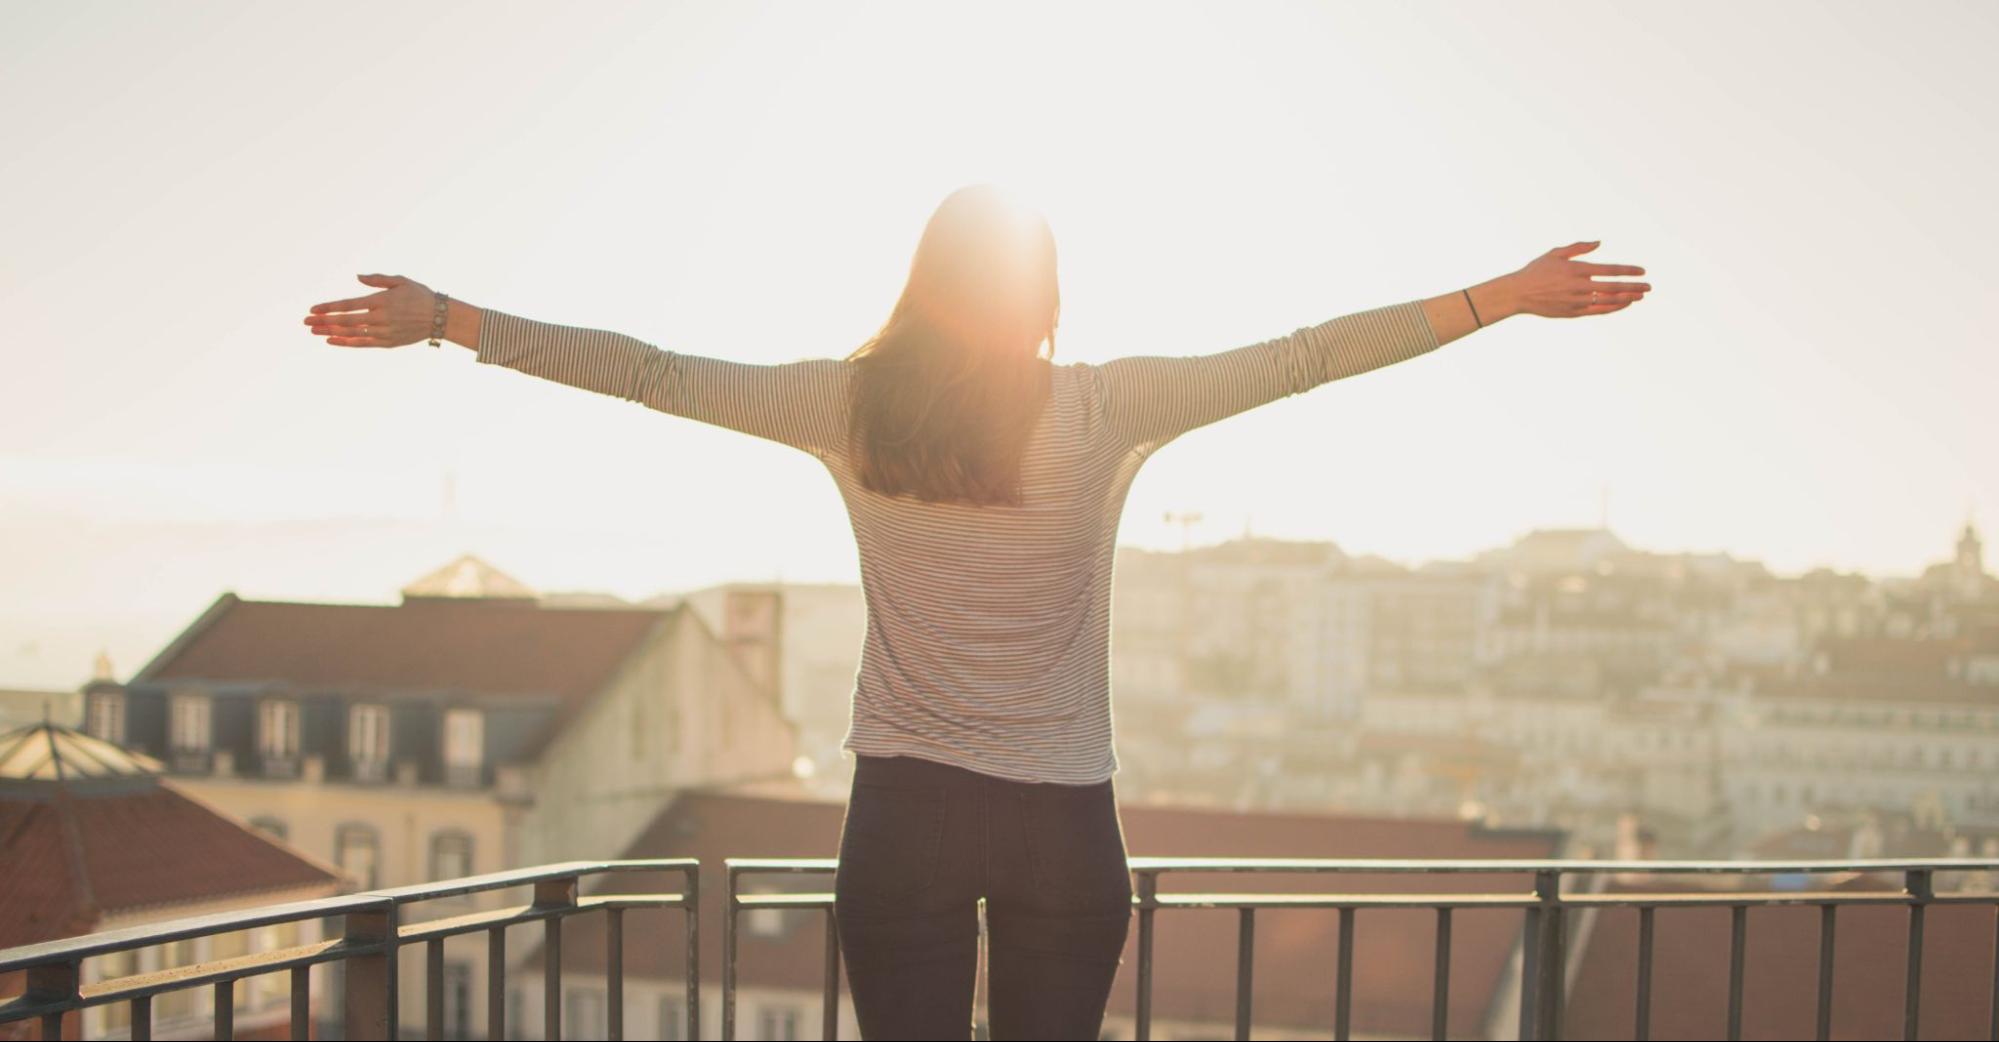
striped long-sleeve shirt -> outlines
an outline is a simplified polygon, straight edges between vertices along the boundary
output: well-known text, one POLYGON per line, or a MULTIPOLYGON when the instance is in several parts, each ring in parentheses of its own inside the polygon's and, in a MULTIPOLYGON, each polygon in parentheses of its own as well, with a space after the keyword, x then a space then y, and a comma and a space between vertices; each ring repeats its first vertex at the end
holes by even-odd
POLYGON ((856 363, 824 357, 771 365, 742 363, 662 349, 621 333, 540 322, 489 309, 484 310, 476 359, 798 448, 822 460, 842 493, 857 544, 867 621, 844 748, 862 754, 930 759, 1015 781, 1088 784, 1115 773, 1109 667, 1114 542, 1128 488, 1145 459, 1181 434, 1265 403, 1434 350, 1439 342, 1418 302, 1354 313, 1260 343, 1196 357, 1137 356, 1053 366, 1050 396, 1023 452, 1019 506, 972 506, 884 496, 863 488, 847 447, 849 385, 856 363))

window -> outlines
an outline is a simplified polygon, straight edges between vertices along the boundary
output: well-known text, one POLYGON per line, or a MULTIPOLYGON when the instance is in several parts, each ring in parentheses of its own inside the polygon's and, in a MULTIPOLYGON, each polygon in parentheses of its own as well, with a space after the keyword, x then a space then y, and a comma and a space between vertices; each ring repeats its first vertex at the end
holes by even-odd
POLYGON ((798 1038, 800 1015, 796 1006, 763 1005, 760 1009, 758 1019, 758 1038, 778 1042, 792 1042, 798 1038))
POLYGON ((563 1002, 563 1035, 568 1038, 589 1039, 606 1037, 604 993, 596 989, 571 987, 565 991, 563 1002))
POLYGON ((378 872, 380 855, 378 836, 372 827, 364 824, 343 824, 336 829, 334 859, 337 866, 353 878, 361 890, 373 890, 381 885, 378 872))
POLYGON ((379 705, 355 705, 349 710, 348 755, 354 777, 366 780, 380 780, 386 777, 386 766, 389 755, 389 715, 387 707, 379 705))
POLYGON ((258 816, 250 820, 249 824, 251 829, 264 834, 278 841, 283 842, 288 838, 288 830, 286 824, 282 820, 268 816, 258 816))
POLYGON ((783 937, 785 930, 785 910, 778 908, 752 908, 743 913, 743 924, 745 932, 751 936, 766 938, 774 938, 783 937))
POLYGON ((297 759, 299 748, 299 710, 296 702, 275 699, 262 702, 260 706, 259 748, 266 760, 289 761, 297 759))
POLYGON ((445 712, 443 758, 447 768, 478 769, 483 763, 483 716, 477 709, 452 709, 445 712))
POLYGON ((117 745, 123 745, 125 741, 124 710, 124 697, 122 693, 101 693, 90 696, 86 731, 92 736, 117 745))
POLYGON ((435 834, 432 839, 431 852, 431 881, 437 881, 461 878, 473 874, 472 839, 468 834, 457 831, 443 831, 435 834))
POLYGON ((468 1038, 471 1030, 472 990, 472 965, 463 961, 452 961, 445 964, 444 996, 445 1000, 445 1038, 468 1038))
POLYGON ((665 996, 660 999, 658 1029, 653 1037, 663 1042, 682 1042, 689 1037, 686 1031, 686 1013, 684 999, 680 996, 665 996))
POLYGON ((210 704, 209 696, 197 694, 177 694, 170 697, 170 747, 177 752, 206 752, 211 745, 210 704))

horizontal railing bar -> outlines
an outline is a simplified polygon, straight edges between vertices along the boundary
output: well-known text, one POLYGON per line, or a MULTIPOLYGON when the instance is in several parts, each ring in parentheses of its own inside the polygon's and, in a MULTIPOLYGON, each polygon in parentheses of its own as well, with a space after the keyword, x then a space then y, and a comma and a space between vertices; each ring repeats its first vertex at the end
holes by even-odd
POLYGON ((1623 873, 1628 874, 1716 873, 1723 874, 1809 874, 1927 870, 1942 872, 1999 869, 1999 860, 1964 858, 1830 860, 1824 861, 1704 861, 1682 860, 1621 861, 1565 859, 1374 859, 1129 857, 1131 871, 1148 873, 1217 871, 1226 872, 1473 873, 1497 874, 1551 872, 1581 874, 1623 873))
POLYGON ((739 908, 817 909, 832 906, 835 894, 828 892, 761 894, 734 894, 734 904, 739 908))
POLYGON ((580 897, 577 901, 578 910, 635 909, 687 908, 688 902, 685 894, 646 895, 642 894, 615 894, 580 897))
MULTIPOLYGON (((1531 894, 1208 893, 1159 894, 1154 898, 1156 907, 1187 908, 1236 908, 1259 907, 1281 908, 1400 907, 1424 909, 1449 908, 1521 908, 1553 904, 1617 907, 1670 906, 1775 906, 1798 904, 1843 904, 1906 905, 1916 899, 1902 893, 1713 892, 1696 894, 1635 892, 1627 894, 1565 894, 1557 901, 1548 901, 1531 894)), ((1966 903, 1999 904, 1999 895, 1988 895, 1966 903)))
MULTIPOLYGON (((1531 894, 1426 893, 1415 894, 1345 893, 1158 893, 1152 907, 1233 909, 1254 908, 1327 908, 1360 907, 1433 909, 1442 908, 1525 908, 1551 903, 1531 894)), ((1560 897, 1560 904, 1611 907, 1675 906, 1696 907, 1819 905, 1908 905, 1917 899, 1903 892, 1823 892, 1787 891, 1771 893, 1760 892, 1567 894, 1560 897)), ((832 906, 834 895, 829 892, 733 895, 734 906, 741 909, 821 909, 832 906)), ((1955 903, 1999 904, 1999 894, 1964 896, 1955 903)), ((1948 903, 1944 895, 1924 900, 1929 903, 1948 903)), ((1134 906, 1143 907, 1138 896, 1133 896, 1134 906)))
POLYGON ((526 885, 561 878, 614 873, 692 870, 699 865, 694 858, 568 862, 439 882, 282 904, 254 910, 222 912, 44 942, 0 950, 0 973, 162 944, 178 940, 304 920, 387 910, 391 906, 526 885))
POLYGON ((451 897, 528 885, 570 877, 629 872, 678 871, 698 866, 698 859, 675 858, 671 859, 652 859, 566 862, 467 877, 435 883, 420 884, 372 891, 371 896, 388 898, 400 904, 451 897))
POLYGON ((37 943, 8 949, 0 949, 0 974, 32 967, 76 960, 195 937, 240 931, 257 927, 362 912, 385 912, 394 902, 377 894, 357 894, 294 902, 258 909, 215 913, 37 943))
POLYGON ((579 898, 574 905, 525 905, 475 912, 447 918, 400 925, 398 929, 398 944, 406 944, 483 931, 495 927, 530 923, 592 911, 614 909, 682 908, 687 904, 683 894, 665 895, 607 895, 579 898))
POLYGON ((337 960, 379 953, 388 946, 380 942, 357 944, 339 938, 304 945, 161 970, 102 981, 80 987, 78 997, 31 1003, 27 994, 0 1004, 0 1023, 141 998, 337 960))
POLYGON ((837 869, 837 858, 729 858, 724 860, 725 867, 731 875, 743 873, 831 873, 837 869))
POLYGON ((1537 906, 1545 903, 1529 894, 1423 894, 1419 895, 1334 893, 1312 894, 1266 893, 1178 893, 1156 895, 1154 905, 1161 908, 1330 908, 1353 907, 1407 907, 1429 909, 1444 907, 1520 907, 1537 906))

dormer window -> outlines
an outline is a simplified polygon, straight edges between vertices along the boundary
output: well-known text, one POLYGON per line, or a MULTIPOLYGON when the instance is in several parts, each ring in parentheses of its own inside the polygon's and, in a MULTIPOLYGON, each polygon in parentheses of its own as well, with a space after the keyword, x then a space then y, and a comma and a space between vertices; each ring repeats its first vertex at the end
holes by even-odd
POLYGON ((354 777, 360 780, 379 781, 386 778, 390 746, 390 716, 386 706, 371 704, 358 704, 349 709, 348 754, 354 777))
POLYGON ((175 753, 207 753, 211 744, 211 703, 208 695, 190 693, 170 695, 170 746, 175 753))
POLYGON ((480 779, 484 760, 483 725, 483 714, 477 709, 449 709, 444 716, 442 756, 447 782, 454 785, 477 785, 480 779))
POLYGON ((99 692, 89 696, 87 719, 87 730, 90 735, 115 745, 123 745, 125 741, 125 705, 123 692, 99 692))
POLYGON ((295 771, 300 747, 299 726, 300 718, 299 707, 296 702, 283 699, 266 699, 259 706, 258 745, 267 773, 291 773, 295 771))

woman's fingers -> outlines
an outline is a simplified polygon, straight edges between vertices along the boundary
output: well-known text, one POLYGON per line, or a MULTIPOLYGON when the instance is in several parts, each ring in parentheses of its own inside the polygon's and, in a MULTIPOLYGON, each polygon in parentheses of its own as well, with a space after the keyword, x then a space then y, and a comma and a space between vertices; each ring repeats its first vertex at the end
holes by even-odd
POLYGON ((1642 275, 1646 273, 1641 266, 1604 264, 1576 261, 1573 265, 1573 269, 1589 275, 1642 275))
POLYGON ((315 313, 335 311, 344 311, 372 307, 387 296, 387 290, 361 297, 344 299, 313 305, 310 310, 315 313))
POLYGON ((328 343, 337 346, 362 347, 386 347, 390 346, 385 340, 371 337, 336 337, 328 337, 328 343))
POLYGON ((315 315, 309 316, 304 320, 306 324, 317 326, 348 327, 369 324, 385 324, 386 318, 372 311, 363 311, 337 314, 315 315))

